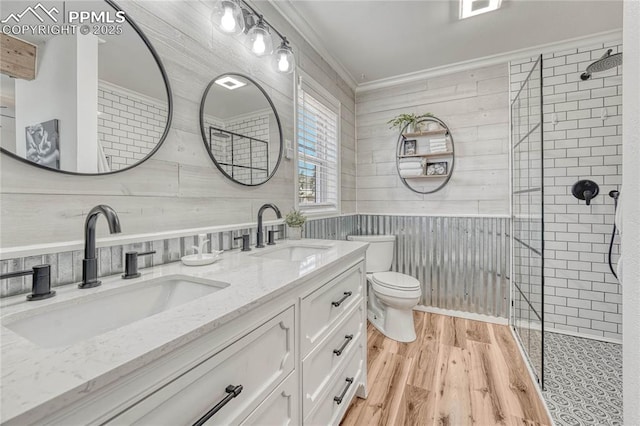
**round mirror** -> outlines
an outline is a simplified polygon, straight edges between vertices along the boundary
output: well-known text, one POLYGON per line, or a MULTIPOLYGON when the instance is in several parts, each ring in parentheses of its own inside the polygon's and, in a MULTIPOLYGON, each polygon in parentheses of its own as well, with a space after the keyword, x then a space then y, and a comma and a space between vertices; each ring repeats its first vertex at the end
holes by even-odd
POLYGON ((246 76, 239 74, 229 73, 217 77, 207 86, 201 103, 200 114, 202 136, 208 152, 218 169, 227 177, 240 184, 251 186, 263 184, 271 178, 277 169, 282 155, 282 134, 280 121, 273 103, 265 91, 257 82, 246 76))
POLYGON ((0 96, 1 132, 0 147, 2 152, 32 165, 70 174, 87 175, 116 173, 133 167, 149 158, 159 147, 167 135, 172 115, 172 101, 168 78, 157 54, 138 26, 113 1, 39 1, 35 7, 31 2, 3 0, 1 15, 2 27, 1 87, 0 96))

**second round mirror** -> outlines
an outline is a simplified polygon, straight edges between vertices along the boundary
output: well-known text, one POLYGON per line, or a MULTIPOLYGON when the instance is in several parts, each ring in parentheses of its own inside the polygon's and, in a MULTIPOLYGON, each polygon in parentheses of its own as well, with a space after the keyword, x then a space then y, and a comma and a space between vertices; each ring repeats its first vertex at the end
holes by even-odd
POLYGON ((225 176, 242 185, 253 186, 263 184, 273 176, 280 162, 282 153, 282 133, 279 118, 273 103, 263 88, 254 80, 241 74, 229 73, 220 76, 211 81, 204 94, 200 110, 200 117, 202 136, 208 152, 217 167, 225 176))

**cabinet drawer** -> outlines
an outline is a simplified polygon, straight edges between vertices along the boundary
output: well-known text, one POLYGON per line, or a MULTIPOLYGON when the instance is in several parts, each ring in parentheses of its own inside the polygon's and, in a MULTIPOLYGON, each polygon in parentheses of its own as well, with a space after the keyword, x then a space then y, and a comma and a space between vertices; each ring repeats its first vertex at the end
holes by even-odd
MULTIPOLYGON (((327 388, 312 411, 305 419, 304 425, 316 425, 320 426, 333 425, 337 425, 342 418, 355 394, 356 390, 362 383, 362 379, 366 366, 360 349, 353 352, 344 369, 340 373, 335 375, 332 381, 327 388), (342 397, 340 402, 334 399, 342 397), (353 381, 350 384, 348 378, 353 381)), ((365 339, 360 339, 360 343, 365 339)))
POLYGON ((334 326, 352 306, 361 301, 363 295, 364 281, 363 263, 361 262, 332 280, 304 298, 301 307, 301 317, 302 339, 301 343, 302 357, 306 356, 319 341, 323 338, 324 334, 334 326))
POLYGON ((264 398, 294 369, 294 308, 291 307, 223 350, 182 375, 112 420, 111 424, 172 425, 191 425, 203 416, 218 403, 226 399, 228 401, 206 424, 237 424, 259 405, 264 398), (242 391, 235 397, 226 389, 230 386, 242 385, 242 391))
POLYGON ((331 335, 316 347, 303 362, 303 414, 307 415, 318 401, 326 386, 335 376, 336 372, 342 369, 353 352, 360 350, 363 333, 365 329, 365 319, 363 303, 359 303, 349 314, 348 318, 333 331, 331 335))
POLYGON ((284 426, 288 425, 293 426, 300 424, 298 413, 298 393, 299 395, 297 376, 295 372, 290 374, 288 378, 266 398, 263 403, 240 424, 244 426, 256 425, 267 426, 284 426))

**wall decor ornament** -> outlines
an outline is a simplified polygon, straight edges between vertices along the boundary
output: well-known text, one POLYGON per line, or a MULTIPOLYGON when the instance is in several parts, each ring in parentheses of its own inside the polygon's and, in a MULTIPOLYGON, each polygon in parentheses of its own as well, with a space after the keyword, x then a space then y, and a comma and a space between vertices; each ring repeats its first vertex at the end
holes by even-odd
POLYGON ((37 164, 54 169, 60 169, 60 159, 58 121, 57 119, 51 120, 26 127, 25 131, 26 151, 26 159, 37 164))
POLYGON ((396 156, 396 165, 398 174, 404 186, 414 192, 421 194, 432 194, 444 188, 450 180, 454 170, 455 160, 455 144, 450 130, 445 122, 432 114, 428 113, 421 116, 415 116, 415 114, 402 114, 387 122, 401 131, 397 141, 396 156), (421 131, 415 132, 416 122, 421 131))

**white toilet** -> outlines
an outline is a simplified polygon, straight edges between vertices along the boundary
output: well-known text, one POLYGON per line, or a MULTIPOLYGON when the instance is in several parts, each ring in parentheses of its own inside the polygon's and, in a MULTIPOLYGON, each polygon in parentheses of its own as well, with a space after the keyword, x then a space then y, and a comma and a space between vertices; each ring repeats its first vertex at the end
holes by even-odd
POLYGON ((407 275, 390 271, 396 237, 392 235, 368 235, 364 236, 347 236, 348 240, 355 241, 368 242, 369 246, 366 253, 366 268, 369 293, 368 300, 368 319, 376 328, 386 336, 400 342, 410 342, 415 340, 416 336, 412 310, 419 302, 421 297, 421 288, 419 280, 407 275))

